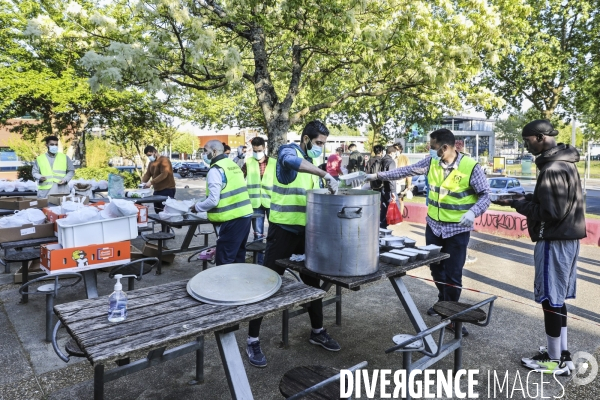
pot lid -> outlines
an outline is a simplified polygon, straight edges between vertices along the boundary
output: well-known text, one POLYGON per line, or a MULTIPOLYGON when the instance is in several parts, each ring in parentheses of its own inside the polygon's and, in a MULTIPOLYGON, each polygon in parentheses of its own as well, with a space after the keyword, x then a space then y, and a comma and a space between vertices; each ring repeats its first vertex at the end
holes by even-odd
POLYGON ((278 291, 282 283, 280 275, 274 271, 261 265, 241 263, 235 263, 214 267, 201 272, 191 278, 187 285, 187 291, 194 298, 205 303, 220 305, 241 305, 254 303, 269 297, 278 291))

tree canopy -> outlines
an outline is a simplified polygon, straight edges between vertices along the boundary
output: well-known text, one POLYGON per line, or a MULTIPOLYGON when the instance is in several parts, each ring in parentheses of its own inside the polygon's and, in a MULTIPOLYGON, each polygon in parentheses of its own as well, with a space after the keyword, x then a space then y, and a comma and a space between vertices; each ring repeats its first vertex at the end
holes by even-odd
MULTIPOLYGON (((505 40, 500 29, 501 18, 496 7, 479 0, 452 2, 445 0, 428 1, 394 0, 381 1, 337 0, 240 0, 232 1, 148 0, 136 1, 120 0, 114 3, 98 5, 93 12, 71 7, 72 15, 86 33, 94 38, 96 44, 81 60, 81 65, 92 71, 92 87, 136 87, 153 92, 182 95, 181 88, 190 89, 182 96, 190 101, 201 98, 208 102, 206 110, 217 114, 221 103, 231 122, 248 123, 264 127, 268 134, 271 150, 286 141, 284 135, 291 126, 310 118, 323 118, 351 99, 374 98, 393 93, 401 94, 421 89, 423 93, 461 92, 480 71, 485 59, 491 62, 498 59, 496 48, 505 40), (223 100, 228 97, 242 100, 237 105, 223 100)), ((489 95, 490 91, 481 90, 471 99, 476 102, 489 95)), ((519 1, 505 0, 517 8, 519 1)))

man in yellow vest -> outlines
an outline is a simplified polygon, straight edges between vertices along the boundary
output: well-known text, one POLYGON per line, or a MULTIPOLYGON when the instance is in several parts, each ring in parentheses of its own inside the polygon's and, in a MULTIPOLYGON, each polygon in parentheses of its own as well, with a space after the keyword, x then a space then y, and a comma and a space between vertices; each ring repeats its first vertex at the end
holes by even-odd
MULTIPOLYGON (((459 301, 462 283, 462 272, 465 262, 470 235, 476 217, 484 213, 490 205, 489 186, 484 171, 475 160, 456 151, 454 134, 449 129, 440 129, 430 133, 430 156, 415 164, 367 176, 367 180, 396 180, 415 175, 426 175, 429 183, 427 226, 426 231, 426 243, 441 246, 443 252, 450 254, 450 258, 429 266, 432 277, 437 283, 439 301, 459 301)), ((427 312, 430 315, 438 315, 431 307, 427 312)), ((469 335, 463 325, 463 336, 469 335)))
MULTIPOLYGON (((265 266, 274 270, 283 276, 285 269, 274 264, 276 260, 288 258, 294 254, 304 254, 306 217, 307 190, 320 188, 319 178, 324 178, 331 193, 337 193, 338 182, 330 175, 313 164, 313 159, 320 157, 329 133, 325 125, 319 121, 311 121, 305 126, 300 139, 300 145, 293 143, 279 147, 276 170, 271 198, 269 225, 265 255, 265 266)), ((331 351, 340 351, 340 345, 329 336, 323 326, 322 300, 316 300, 310 303, 308 310, 312 328, 309 338, 309 342, 331 351)), ((259 334, 262 319, 250 321, 247 343, 247 352, 250 364, 257 367, 266 367, 267 361, 260 347, 259 334)), ((300 275, 305 284, 319 288, 319 279, 304 275, 300 275)))
POLYGON ((207 176, 206 200, 195 204, 193 208, 197 212, 207 212, 209 221, 214 224, 218 236, 216 249, 215 260, 216 265, 236 263, 245 263, 245 247, 250 229, 252 212, 253 212, 245 181, 241 169, 223 153, 223 144, 217 140, 209 140, 205 146, 203 157, 206 164, 210 166, 207 176))
POLYGON ((46 198, 50 195, 70 194, 68 183, 74 175, 74 167, 70 158, 63 153, 58 152, 58 137, 54 136, 49 136, 44 139, 48 150, 48 152, 37 157, 32 168, 32 174, 35 180, 38 181, 38 187, 37 198, 46 198))
MULTIPOLYGON (((272 188, 275 171, 276 159, 267 157, 265 153, 265 140, 260 137, 256 137, 251 140, 251 145, 253 150, 252 156, 247 158, 245 163, 242 167, 242 171, 246 179, 249 194, 253 209, 254 215, 260 215, 262 216, 252 219, 252 226, 254 233, 254 240, 265 238, 264 231, 265 215, 268 219, 270 209, 272 188)), ((264 262, 264 255, 259 252, 257 262, 262 266, 264 262)))

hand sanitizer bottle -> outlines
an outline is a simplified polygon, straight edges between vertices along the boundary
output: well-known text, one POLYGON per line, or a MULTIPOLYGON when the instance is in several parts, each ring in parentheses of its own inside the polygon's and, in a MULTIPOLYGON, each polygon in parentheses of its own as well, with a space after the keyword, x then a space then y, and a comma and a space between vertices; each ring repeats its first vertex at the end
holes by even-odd
POLYGON ((127 297, 126 293, 122 291, 122 285, 120 280, 124 275, 118 274, 114 276, 117 281, 114 287, 114 291, 109 297, 108 322, 119 322, 125 320, 127 316, 127 297))

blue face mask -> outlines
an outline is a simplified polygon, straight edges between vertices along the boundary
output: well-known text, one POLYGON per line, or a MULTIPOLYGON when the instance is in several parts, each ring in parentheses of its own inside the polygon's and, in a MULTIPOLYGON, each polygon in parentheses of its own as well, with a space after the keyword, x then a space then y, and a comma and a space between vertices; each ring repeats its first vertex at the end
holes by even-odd
POLYGON ((52 145, 48 147, 50 153, 55 154, 58 152, 58 146, 52 145))
POLYGON ((307 155, 312 158, 318 158, 322 153, 322 147, 317 146, 311 143, 312 145, 311 149, 308 149, 307 151, 307 155))
POLYGON ((431 158, 435 160, 440 160, 440 156, 439 158, 437 151, 438 150, 430 149, 429 153, 430 153, 431 158))
POLYGON ((202 155, 204 162, 208 165, 210 165, 211 162, 206 155, 207 154, 203 154, 203 157, 202 155))

